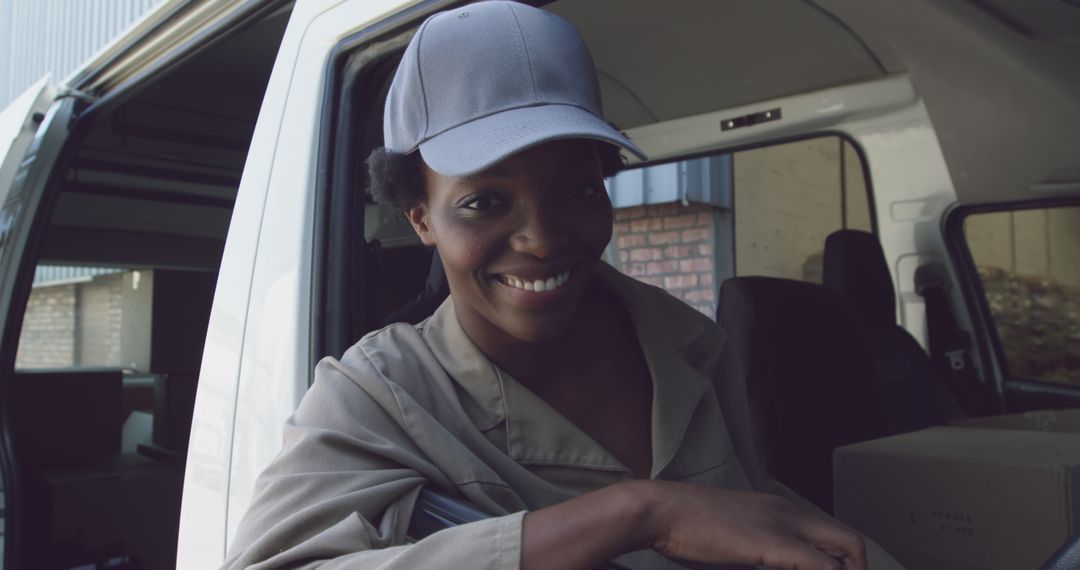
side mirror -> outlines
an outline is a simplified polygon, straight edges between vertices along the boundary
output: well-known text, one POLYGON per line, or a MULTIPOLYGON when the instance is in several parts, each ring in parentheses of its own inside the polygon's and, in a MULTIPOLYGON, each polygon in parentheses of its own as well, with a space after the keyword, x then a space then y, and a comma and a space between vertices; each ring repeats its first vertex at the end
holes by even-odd
POLYGON ((1066 570, 1080 568, 1080 534, 1076 534, 1064 543, 1040 568, 1040 570, 1066 570))

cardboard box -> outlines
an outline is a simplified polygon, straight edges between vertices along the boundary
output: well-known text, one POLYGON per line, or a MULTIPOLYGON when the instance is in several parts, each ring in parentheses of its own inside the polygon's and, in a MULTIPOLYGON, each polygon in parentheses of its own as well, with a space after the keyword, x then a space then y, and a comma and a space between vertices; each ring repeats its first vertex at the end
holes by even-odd
POLYGON ((872 538, 912 570, 1012 570, 1038 567, 1080 527, 1080 429, 1080 409, 1066 412, 1045 412, 969 420, 962 426, 938 427, 837 448, 834 458, 835 513, 838 518, 872 538))

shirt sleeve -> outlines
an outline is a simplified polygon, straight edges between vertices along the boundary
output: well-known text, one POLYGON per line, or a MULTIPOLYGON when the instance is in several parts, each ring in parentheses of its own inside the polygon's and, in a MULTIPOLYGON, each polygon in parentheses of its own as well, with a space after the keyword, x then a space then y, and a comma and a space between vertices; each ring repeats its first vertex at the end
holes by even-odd
POLYGON ((253 500, 231 544, 223 568, 444 568, 519 569, 524 511, 443 530, 417 542, 406 545, 406 534, 418 494, 424 483, 446 479, 420 452, 402 427, 393 393, 361 388, 339 368, 324 362, 316 369, 316 381, 285 426, 283 449, 257 480, 253 500))

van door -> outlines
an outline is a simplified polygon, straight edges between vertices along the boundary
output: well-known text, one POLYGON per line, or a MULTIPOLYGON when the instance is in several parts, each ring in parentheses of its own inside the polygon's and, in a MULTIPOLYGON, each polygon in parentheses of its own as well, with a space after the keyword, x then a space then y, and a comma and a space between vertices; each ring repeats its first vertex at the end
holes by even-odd
POLYGON ((0 204, 4 203, 19 164, 25 156, 42 120, 45 113, 55 98, 55 91, 48 74, 33 85, 11 103, 0 115, 0 204))
POLYGON ((7 152, 0 167, 0 197, 4 198, 0 211, 0 339, 0 472, 3 476, 4 516, 4 568, 23 568, 19 533, 23 514, 22 495, 18 473, 18 450, 13 448, 10 430, 10 399, 15 361, 25 304, 29 295, 34 269, 34 252, 40 240, 42 223, 38 223, 51 209, 48 190, 75 117, 78 100, 66 97, 55 99, 46 78, 15 101, 0 119, 7 152))
POLYGON ((333 84, 345 51, 384 39, 388 33, 450 3, 445 0, 418 2, 355 0, 295 3, 262 103, 237 195, 213 302, 193 416, 182 503, 177 564, 178 568, 206 568, 221 565, 227 546, 251 500, 256 476, 280 450, 282 422, 293 412, 309 386, 314 358, 324 356, 312 323, 315 291, 334 269, 317 263, 313 253, 328 222, 317 194, 328 173, 321 162, 335 131, 331 113, 339 94, 333 84))

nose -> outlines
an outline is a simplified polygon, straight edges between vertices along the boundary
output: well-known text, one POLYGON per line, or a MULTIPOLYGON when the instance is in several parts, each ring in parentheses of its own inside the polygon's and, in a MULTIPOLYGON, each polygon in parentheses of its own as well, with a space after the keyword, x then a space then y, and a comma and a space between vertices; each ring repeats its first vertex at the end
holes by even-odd
POLYGON ((515 251, 539 258, 550 258, 556 256, 570 240, 569 232, 560 213, 552 208, 542 204, 532 204, 522 212, 513 236, 511 240, 512 246, 515 251))

